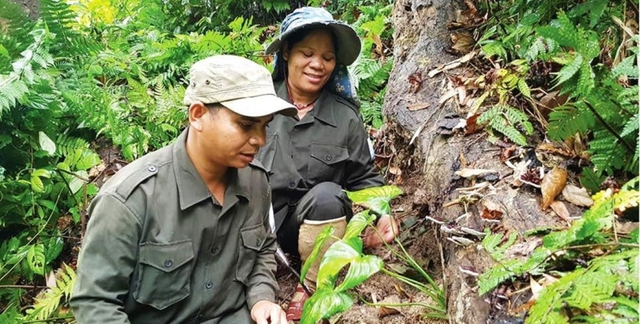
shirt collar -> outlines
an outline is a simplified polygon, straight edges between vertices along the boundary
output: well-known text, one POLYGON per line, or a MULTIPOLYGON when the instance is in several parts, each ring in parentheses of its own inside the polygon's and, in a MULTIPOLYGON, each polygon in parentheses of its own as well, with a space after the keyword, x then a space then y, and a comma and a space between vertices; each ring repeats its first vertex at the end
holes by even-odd
MULTIPOLYGON (((179 201, 181 210, 185 210, 190 207, 207 199, 212 198, 208 188, 197 171, 193 163, 187 154, 186 143, 189 128, 187 127, 179 136, 173 146, 173 153, 175 179, 178 189, 179 201)), ((247 187, 250 183, 249 174, 248 170, 242 171, 231 167, 228 172, 229 182, 225 194, 225 206, 232 202, 232 200, 227 199, 234 196, 241 196, 248 200, 249 198, 247 187)))
MULTIPOLYGON (((314 107, 311 111, 314 117, 323 122, 334 127, 337 127, 334 114, 334 108, 336 106, 332 104, 331 101, 333 97, 330 92, 325 89, 323 89, 320 96, 315 103, 314 107)), ((277 96, 287 101, 291 101, 287 92, 286 79, 275 83, 275 85, 277 96)))

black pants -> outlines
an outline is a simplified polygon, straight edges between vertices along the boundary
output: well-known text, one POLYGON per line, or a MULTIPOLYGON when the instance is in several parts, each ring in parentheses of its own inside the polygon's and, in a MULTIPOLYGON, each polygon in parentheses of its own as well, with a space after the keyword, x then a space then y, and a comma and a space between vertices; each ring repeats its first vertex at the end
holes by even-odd
POLYGON ((298 244, 299 228, 305 219, 317 221, 323 221, 335 219, 346 216, 348 221, 353 216, 352 205, 346 194, 339 185, 332 182, 324 182, 315 186, 311 189, 295 204, 291 204, 276 212, 276 219, 285 213, 284 220, 277 231, 278 243, 285 252, 298 255, 298 244))

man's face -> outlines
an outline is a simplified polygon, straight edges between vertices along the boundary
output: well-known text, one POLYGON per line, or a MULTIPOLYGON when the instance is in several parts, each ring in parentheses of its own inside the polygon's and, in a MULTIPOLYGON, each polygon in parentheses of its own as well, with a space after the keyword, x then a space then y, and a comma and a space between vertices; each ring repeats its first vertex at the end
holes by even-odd
POLYGON ((202 154, 209 163, 213 163, 222 166, 238 168, 244 168, 252 161, 257 153, 259 148, 265 144, 266 132, 266 128, 269 122, 273 119, 273 115, 258 117, 246 117, 238 114, 224 107, 218 106, 220 108, 204 108, 206 110, 200 119, 201 125, 201 129, 198 136, 199 140, 198 154, 202 154))

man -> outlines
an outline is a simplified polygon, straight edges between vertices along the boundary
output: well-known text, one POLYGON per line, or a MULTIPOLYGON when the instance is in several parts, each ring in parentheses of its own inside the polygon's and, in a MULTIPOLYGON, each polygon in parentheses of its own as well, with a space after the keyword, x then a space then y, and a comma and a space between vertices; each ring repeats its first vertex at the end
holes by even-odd
POLYGON ((275 237, 269 229, 268 213, 271 199, 266 174, 260 164, 253 161, 260 146, 264 145, 266 128, 275 113, 290 115, 296 114, 296 108, 276 96, 268 70, 246 59, 234 56, 221 55, 207 58, 194 64, 190 71, 190 83, 185 93, 184 103, 188 106, 189 126, 173 144, 144 156, 125 167, 106 183, 90 205, 89 212, 91 216, 79 258, 76 285, 70 304, 79 323, 250 323, 286 323, 285 315, 280 306, 274 303, 277 284, 274 274, 276 266, 274 255, 276 244, 275 237))

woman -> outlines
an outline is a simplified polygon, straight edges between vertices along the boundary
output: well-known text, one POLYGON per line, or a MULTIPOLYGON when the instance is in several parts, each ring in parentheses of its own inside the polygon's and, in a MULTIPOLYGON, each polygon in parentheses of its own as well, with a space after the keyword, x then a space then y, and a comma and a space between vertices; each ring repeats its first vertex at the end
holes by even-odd
MULTIPOLYGON (((291 253, 299 252, 302 261, 306 260, 313 249, 316 236, 327 226, 334 226, 336 236, 341 237, 352 214, 351 203, 342 189, 353 191, 385 184, 381 176, 375 171, 365 131, 351 87, 345 65, 353 63, 359 54, 361 46, 360 40, 354 30, 346 24, 333 20, 332 15, 324 9, 305 7, 296 10, 284 19, 280 34, 268 47, 266 52, 276 54, 273 76, 277 96, 292 103, 299 110, 296 117, 275 116, 267 130, 267 142, 257 156, 269 174, 278 240, 284 250, 291 253)), ((390 217, 381 217, 376 224, 382 236, 372 235, 365 237, 365 245, 372 246, 382 244, 382 240, 390 242, 398 231, 397 226, 390 217)), ((299 284, 287 311, 287 319, 296 320, 300 318, 303 304, 307 297, 299 284)), ((319 262, 311 267, 305 280, 309 287, 314 288, 319 262)))

